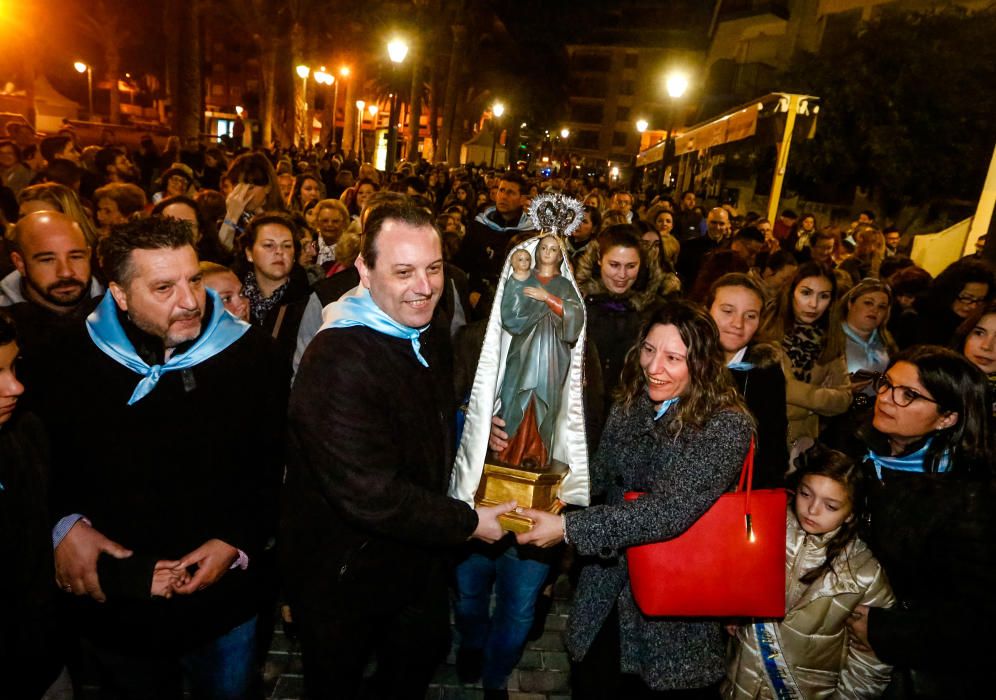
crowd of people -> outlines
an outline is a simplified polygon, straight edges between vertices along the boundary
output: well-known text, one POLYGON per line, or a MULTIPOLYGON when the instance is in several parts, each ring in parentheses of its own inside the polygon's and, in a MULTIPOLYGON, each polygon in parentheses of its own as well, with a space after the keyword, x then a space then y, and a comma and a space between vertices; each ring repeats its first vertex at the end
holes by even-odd
MULTIPOLYGON (((985 631, 994 619, 993 429, 996 416, 996 275, 981 254, 966 256, 933 277, 906 256, 912 238, 864 211, 847 227, 785 209, 775 222, 725 206, 702 207, 694 192, 644 197, 597 180, 403 162, 391 175, 332 151, 185 149, 173 138, 162 153, 149 137, 134 151, 114 145, 81 149, 69 131, 34 142, 0 140, 0 210, 5 231, 0 267, 0 545, 4 561, 0 696, 54 700, 96 685, 102 698, 260 698, 263 661, 276 623, 301 644, 309 698, 421 698, 449 647, 449 608, 456 612, 458 677, 500 699, 528 637, 541 634, 555 578, 566 572, 574 590, 566 636, 574 697, 877 698, 977 698, 989 687, 985 631), (583 223, 567 238, 544 237, 541 272, 566 257, 584 309, 584 437, 591 452, 591 506, 552 513, 505 504, 473 507, 446 494, 462 419, 507 254, 538 233, 527 213, 532 198, 551 191, 583 202, 583 223), (626 548, 679 536, 733 486, 752 440, 756 445, 755 487, 787 487, 786 615, 774 620, 657 618, 643 614, 630 593, 626 548), (531 531, 509 535, 498 518, 514 508, 534 521, 531 531)), ((509 446, 505 420, 495 416, 488 445, 498 453, 509 446)))

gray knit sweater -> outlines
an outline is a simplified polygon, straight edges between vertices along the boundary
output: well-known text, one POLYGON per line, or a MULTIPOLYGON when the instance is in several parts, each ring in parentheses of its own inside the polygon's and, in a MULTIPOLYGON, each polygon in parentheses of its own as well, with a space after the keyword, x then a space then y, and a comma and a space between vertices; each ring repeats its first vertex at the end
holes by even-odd
POLYGON ((727 410, 714 415, 701 430, 683 429, 675 439, 665 432, 669 414, 656 423, 650 400, 644 396, 627 412, 614 405, 592 465, 592 494, 605 496, 605 504, 566 514, 566 533, 581 555, 591 557, 582 572, 567 629, 567 647, 575 658, 582 659, 614 605, 618 605, 622 672, 638 674, 649 687, 657 690, 704 687, 723 677, 726 640, 719 620, 645 617, 638 609, 631 593, 625 555, 625 547, 670 539, 687 530, 738 478, 753 429, 749 415, 727 410), (647 494, 635 502, 624 502, 625 491, 641 491, 647 494))

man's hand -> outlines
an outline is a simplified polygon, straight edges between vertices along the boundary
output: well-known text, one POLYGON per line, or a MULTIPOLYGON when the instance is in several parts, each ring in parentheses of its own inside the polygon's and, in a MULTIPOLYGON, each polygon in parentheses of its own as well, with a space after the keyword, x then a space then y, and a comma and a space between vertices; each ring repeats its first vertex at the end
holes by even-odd
POLYGON ((203 589, 217 582, 229 569, 238 556, 238 549, 218 539, 210 539, 195 550, 181 558, 178 568, 186 570, 191 566, 197 565, 197 570, 187 582, 178 586, 174 586, 174 592, 181 594, 190 594, 203 589))
POLYGON ((189 573, 180 566, 181 562, 175 561, 161 560, 155 563, 150 592, 152 596, 160 596, 168 599, 172 597, 174 589, 188 582, 190 578, 189 573))
POLYGON ((504 420, 498 416, 492 416, 492 426, 488 444, 491 449, 496 452, 500 452, 508 447, 509 436, 503 429, 506 424, 504 420))
POLYGON ((518 544, 530 544, 542 547, 549 547, 557 544, 564 539, 565 527, 564 516, 540 510, 524 508, 517 510, 517 513, 526 517, 533 521, 533 526, 528 532, 516 534, 518 544))
POLYGON ((62 590, 78 595, 89 595, 99 602, 106 602, 106 597, 100 587, 97 571, 97 561, 101 553, 106 553, 118 559, 124 559, 132 556, 133 552, 106 537, 83 520, 79 520, 72 527, 54 551, 56 574, 56 582, 62 590))
POLYGON ((480 507, 475 509, 479 520, 478 525, 471 537, 476 538, 488 543, 496 542, 504 536, 505 532, 498 520, 499 516, 511 511, 517 506, 515 500, 494 506, 480 507))
POLYGON ((859 605, 851 614, 845 622, 850 633, 850 642, 852 647, 858 651, 874 653, 868 641, 868 615, 870 608, 864 605, 859 605))

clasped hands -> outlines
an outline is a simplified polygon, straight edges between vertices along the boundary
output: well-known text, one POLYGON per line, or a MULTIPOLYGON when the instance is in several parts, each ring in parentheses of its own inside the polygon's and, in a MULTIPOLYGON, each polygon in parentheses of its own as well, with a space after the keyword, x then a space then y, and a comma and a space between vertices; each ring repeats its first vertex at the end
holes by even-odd
MULTIPOLYGON (((101 588, 97 571, 97 560, 102 553, 118 559, 128 559, 134 552, 108 538, 81 519, 70 530, 54 551, 57 584, 62 590, 78 595, 89 595, 99 602, 106 602, 106 596, 101 588)), ((218 539, 211 539, 178 560, 160 560, 155 564, 150 585, 150 595, 168 598, 175 594, 190 594, 212 585, 224 575, 239 555, 236 548, 218 539)))

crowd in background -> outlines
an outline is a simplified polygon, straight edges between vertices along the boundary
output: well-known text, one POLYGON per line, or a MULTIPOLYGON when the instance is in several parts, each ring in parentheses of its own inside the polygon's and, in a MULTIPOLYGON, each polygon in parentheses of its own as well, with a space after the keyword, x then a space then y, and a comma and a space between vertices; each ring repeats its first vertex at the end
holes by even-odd
MULTIPOLYGON (((753 428, 758 447, 756 485, 794 488, 788 557, 805 569, 789 573, 790 616, 781 625, 786 656, 805 692, 855 697, 939 697, 971 697, 986 668, 974 618, 992 621, 993 562, 976 547, 994 532, 991 502, 977 503, 991 492, 993 419, 996 415, 996 278, 991 264, 978 253, 960 259, 935 277, 909 259, 911 238, 866 210, 846 227, 786 209, 775 221, 728 206, 704 206, 693 191, 648 199, 596 177, 576 178, 406 162, 389 176, 346 155, 323 150, 227 152, 216 146, 185 150, 174 136, 161 151, 149 137, 135 150, 113 145, 80 147, 71 130, 29 144, 0 140, 0 214, 6 233, 0 263, 0 305, 13 320, 19 351, 30 371, 0 384, 0 424, 12 413, 22 390, 28 398, 62 332, 92 314, 115 277, 98 261, 97 248, 116 228, 148 217, 183 221, 192 235, 203 279, 230 313, 273 338, 273 374, 291 377, 321 323, 321 310, 360 282, 355 262, 361 251, 365 215, 382 203, 403 199, 430 213, 442 240, 447 280, 441 303, 454 348, 454 397, 466 400, 507 250, 535 232, 526 211, 533 197, 558 192, 583 202, 584 221, 563 244, 586 309, 585 416, 589 448, 615 469, 606 453, 647 457, 627 408, 643 390, 634 381, 635 354, 669 341, 660 329, 677 328, 690 359, 692 340, 713 333, 710 362, 730 381, 717 405, 743 410, 750 420, 702 424, 726 441, 753 428), (901 669, 922 669, 945 690, 918 695, 907 687, 925 676, 900 676, 901 669), (839 586, 841 610, 811 607, 818 586, 839 586), (827 526, 806 499, 845 511, 827 526), (883 467, 904 477, 901 489, 882 476, 883 467), (879 479, 853 476, 866 463, 879 479), (819 650, 805 640, 815 635, 828 641, 819 650), (913 648, 918 635, 939 640, 913 648), (846 577, 833 562, 853 563, 846 577), (873 513, 870 529, 858 528, 867 513, 873 513)), ((717 684, 724 675, 726 697, 770 696, 760 658, 763 629, 733 624, 731 655, 718 627, 662 630, 633 621, 634 610, 621 603, 591 625, 592 636, 608 617, 624 637, 613 642, 579 636, 572 651, 623 660, 623 673, 640 678, 640 690, 609 683, 605 692, 639 693, 717 684), (694 673, 664 662, 650 645, 674 633, 707 651, 690 655, 694 673)), ((567 517, 564 532, 582 555, 592 555, 601 525, 594 512, 567 517)), ((3 354, 15 337, 0 335, 0 378, 15 362, 3 354)), ((549 606, 548 589, 529 605, 530 624, 549 606)), ((712 447, 691 441, 681 447, 693 462, 712 447)), ((19 595, 32 597, 40 579, 26 577, 19 595)), ((577 677, 597 686, 601 672, 581 669, 577 677)), ((473 681, 473 654, 463 654, 464 670, 473 681)), ((511 666, 496 674, 499 693, 511 666)), ((284 623, 292 629, 293 610, 284 608, 284 623)), ((730 484, 719 478, 717 494, 730 484)))

